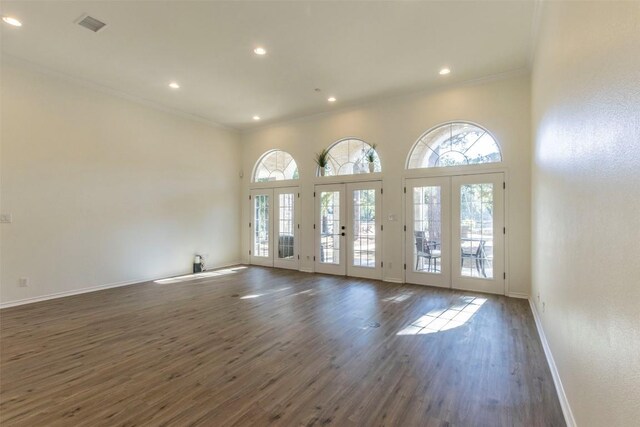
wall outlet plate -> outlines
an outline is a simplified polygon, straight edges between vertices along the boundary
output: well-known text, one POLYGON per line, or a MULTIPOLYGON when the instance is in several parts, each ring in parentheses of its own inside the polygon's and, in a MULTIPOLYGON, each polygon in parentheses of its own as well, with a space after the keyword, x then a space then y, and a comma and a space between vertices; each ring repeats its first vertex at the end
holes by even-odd
POLYGON ((21 287, 28 287, 29 283, 29 278, 23 277, 18 279, 18 286, 21 287))
POLYGON ((11 223, 12 221, 12 214, 8 213, 3 213, 1 214, 0 215, 0 223, 11 223))

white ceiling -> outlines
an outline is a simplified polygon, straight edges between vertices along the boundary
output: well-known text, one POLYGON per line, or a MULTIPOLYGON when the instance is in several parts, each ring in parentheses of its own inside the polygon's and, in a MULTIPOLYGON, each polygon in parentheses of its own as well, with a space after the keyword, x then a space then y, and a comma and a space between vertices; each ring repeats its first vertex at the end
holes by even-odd
POLYGON ((35 63, 44 67, 202 118, 236 128, 255 126, 251 116, 258 114, 266 122, 330 110, 362 101, 505 72, 528 66, 535 1, 403 1, 387 2, 307 1, 285 2, 259 1, 200 2, 182 1, 3 1, 1 14, 14 16, 23 22, 21 29, 2 24, 2 52, 35 63), (74 23, 84 12, 107 23, 105 30, 94 33, 74 23), (257 57, 252 50, 259 45, 269 50, 265 57, 257 57), (452 74, 444 78, 437 73, 443 65, 451 68, 452 74), (182 89, 172 91, 167 85, 172 80, 179 82, 182 89), (334 94, 339 101, 330 105, 325 99, 334 94))

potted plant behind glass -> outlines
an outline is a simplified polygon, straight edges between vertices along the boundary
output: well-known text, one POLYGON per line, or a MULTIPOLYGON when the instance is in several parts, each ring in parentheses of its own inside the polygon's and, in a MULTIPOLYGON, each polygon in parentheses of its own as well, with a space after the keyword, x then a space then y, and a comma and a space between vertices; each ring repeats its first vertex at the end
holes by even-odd
POLYGON ((329 152, 326 148, 315 154, 315 161, 318 166, 320 170, 320 176, 325 176, 325 170, 328 165, 328 156, 329 152))
POLYGON ((369 165, 369 172, 371 173, 375 172, 375 164, 376 154, 375 147, 376 149, 376 144, 372 144, 369 149, 365 155, 365 157, 368 161, 369 165))

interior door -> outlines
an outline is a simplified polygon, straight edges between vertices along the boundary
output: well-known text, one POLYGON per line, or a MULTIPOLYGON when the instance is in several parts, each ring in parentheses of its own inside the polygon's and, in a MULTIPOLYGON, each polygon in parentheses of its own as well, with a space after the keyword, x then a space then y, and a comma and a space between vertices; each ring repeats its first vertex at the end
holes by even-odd
POLYGON ((454 223, 452 229, 453 252, 452 265, 452 286, 457 289, 469 290, 500 294, 505 294, 504 243, 505 231, 504 224, 504 174, 492 174, 470 175, 452 177, 452 188, 453 198, 452 203, 454 223))
POLYGON ((315 261, 315 272, 340 275, 346 275, 346 215, 345 196, 346 190, 344 184, 328 184, 326 185, 316 185, 315 190, 315 204, 316 220, 314 225, 316 246, 315 261))
POLYGON ((411 283, 451 288, 451 256, 450 233, 451 224, 450 201, 450 178, 446 177, 411 179, 406 181, 405 211, 406 215, 406 282, 411 283))
POLYGON ((250 191, 250 198, 252 217, 250 222, 251 238, 250 263, 254 265, 268 266, 273 267, 273 251, 274 247, 273 236, 273 205, 274 193, 273 189, 258 189, 250 191))
POLYGON ((347 227, 347 276, 377 279, 382 279, 381 240, 381 227, 382 185, 381 181, 371 182, 351 183, 346 185, 347 209, 348 222, 347 227))
POLYGON ((293 269, 298 269, 299 261, 298 253, 299 243, 299 230, 298 207, 299 195, 297 187, 287 187, 274 189, 274 242, 273 261, 274 267, 293 269))

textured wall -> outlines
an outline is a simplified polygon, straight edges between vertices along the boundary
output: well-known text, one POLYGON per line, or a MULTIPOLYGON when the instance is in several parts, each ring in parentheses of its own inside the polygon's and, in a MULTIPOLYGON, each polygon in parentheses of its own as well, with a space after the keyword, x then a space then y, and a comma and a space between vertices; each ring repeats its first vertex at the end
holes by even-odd
POLYGON ((5 58, 2 69, 1 210, 13 214, 13 224, 1 224, 2 265, 0 295, 3 303, 103 285, 147 279, 190 271, 194 252, 208 253, 210 266, 239 261, 239 178, 240 148, 235 133, 169 114, 62 79, 26 68, 19 63, 10 64, 5 58), (19 277, 30 277, 29 287, 18 287, 19 277))
POLYGON ((544 6, 532 81, 534 145, 532 182, 533 192, 532 204, 533 295, 570 404, 578 426, 637 426, 640 416, 640 216, 640 2, 549 2, 544 6))

